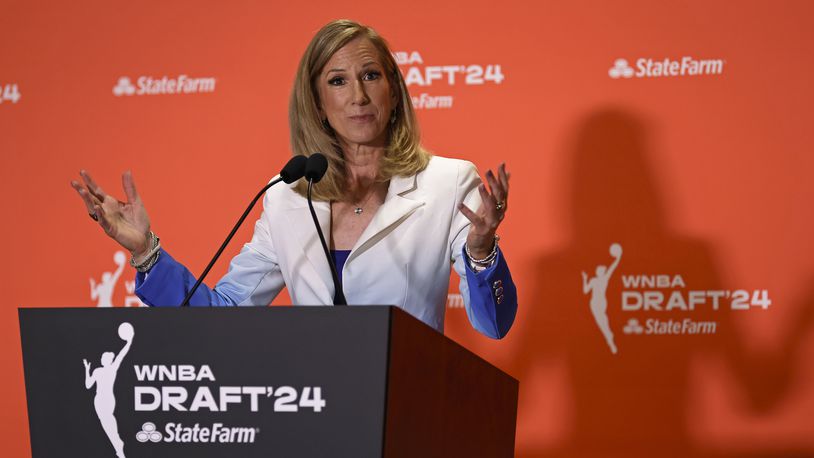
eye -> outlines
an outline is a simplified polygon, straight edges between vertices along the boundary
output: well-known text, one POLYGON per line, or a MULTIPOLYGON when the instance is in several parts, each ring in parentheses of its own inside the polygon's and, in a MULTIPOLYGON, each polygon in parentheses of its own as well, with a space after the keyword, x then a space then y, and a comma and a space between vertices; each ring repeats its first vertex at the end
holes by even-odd
POLYGON ((365 73, 363 77, 363 80, 368 81, 376 80, 380 78, 381 78, 381 73, 377 71, 370 71, 372 72, 365 73))
POLYGON ((338 76, 332 78, 328 80, 328 84, 334 86, 338 86, 343 85, 345 81, 344 78, 338 76))

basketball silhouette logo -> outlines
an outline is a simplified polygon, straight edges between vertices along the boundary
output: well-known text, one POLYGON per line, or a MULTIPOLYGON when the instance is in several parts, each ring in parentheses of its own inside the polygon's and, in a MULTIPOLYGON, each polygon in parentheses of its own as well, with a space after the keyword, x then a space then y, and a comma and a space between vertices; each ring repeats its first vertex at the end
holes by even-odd
POLYGON ((126 342, 118 352, 106 351, 101 355, 101 365, 91 370, 92 364, 86 359, 82 359, 85 370, 85 388, 90 390, 95 388, 95 395, 93 401, 93 406, 105 434, 108 438, 115 451, 117 458, 125 458, 124 444, 119 434, 117 421, 115 415, 115 409, 116 403, 114 387, 117 373, 133 342, 134 336, 134 328, 129 322, 123 322, 117 328, 118 336, 126 342))
POLYGON ((583 294, 590 295, 590 309, 595 321, 606 341, 612 354, 617 354, 618 350, 614 339, 614 335, 611 328, 607 312, 608 307, 607 290, 610 279, 620 262, 622 254, 622 246, 618 243, 612 243, 609 247, 609 253, 614 260, 609 266, 603 265, 597 265, 595 269, 595 276, 591 277, 584 271, 581 272, 583 280, 583 286, 582 290, 583 294))

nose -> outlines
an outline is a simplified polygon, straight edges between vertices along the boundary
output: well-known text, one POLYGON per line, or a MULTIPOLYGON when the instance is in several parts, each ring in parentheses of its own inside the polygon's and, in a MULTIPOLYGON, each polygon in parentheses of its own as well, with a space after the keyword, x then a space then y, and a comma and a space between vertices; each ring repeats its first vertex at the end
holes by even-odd
POLYGON ((353 103, 359 105, 364 105, 369 104, 370 100, 365 91, 365 89, 362 81, 356 80, 353 86, 353 103))

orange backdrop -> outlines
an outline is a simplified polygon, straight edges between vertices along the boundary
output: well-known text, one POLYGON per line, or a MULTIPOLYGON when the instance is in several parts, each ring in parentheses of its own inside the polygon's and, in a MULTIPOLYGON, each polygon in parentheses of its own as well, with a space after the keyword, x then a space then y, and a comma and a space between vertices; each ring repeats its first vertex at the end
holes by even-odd
MULTIPOLYGON (((424 144, 437 154, 473 160, 483 172, 505 160, 512 175, 511 209, 500 233, 521 297, 515 328, 503 341, 491 341, 471 329, 452 289, 445 332, 521 381, 517 456, 801 456, 814 454, 814 248, 812 123, 814 54, 814 4, 807 1, 688 1, 450 2, 416 0, 400 4, 367 1, 349 2, 22 2, 5 0, 0 12, 0 123, 2 230, 0 345, 4 376, 0 382, 0 437, 6 456, 30 455, 16 307, 138 305, 132 293, 133 272, 129 267, 105 289, 90 290, 117 270, 117 247, 92 224, 68 183, 82 167, 91 170, 105 189, 121 195, 119 174, 131 168, 163 245, 195 272, 199 273, 252 195, 288 158, 287 98, 299 56, 316 30, 330 19, 349 17, 374 26, 389 40, 407 78, 420 116, 424 144), (599 265, 611 267, 613 242, 623 250, 605 290, 584 288, 581 271, 591 280, 599 265), (141 93, 140 81, 164 79, 184 79, 182 93, 141 93), (604 301, 615 354, 600 328, 602 314, 591 314, 604 301)), ((225 255, 235 254, 254 226, 247 223, 225 255)), ((219 263, 210 280, 225 272, 226 260, 219 263)))

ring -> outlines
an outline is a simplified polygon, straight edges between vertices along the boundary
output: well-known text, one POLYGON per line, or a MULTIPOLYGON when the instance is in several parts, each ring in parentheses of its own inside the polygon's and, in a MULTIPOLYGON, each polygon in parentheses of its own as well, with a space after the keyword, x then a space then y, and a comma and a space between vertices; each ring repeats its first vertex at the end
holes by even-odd
POLYGON ((94 221, 98 222, 98 216, 94 213, 89 213, 90 219, 91 217, 94 221))
POLYGON ((502 211, 505 205, 505 202, 501 201, 498 201, 495 206, 495 209, 498 211, 502 211))

